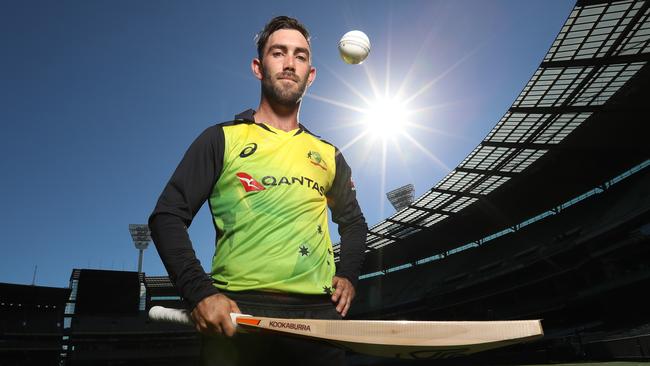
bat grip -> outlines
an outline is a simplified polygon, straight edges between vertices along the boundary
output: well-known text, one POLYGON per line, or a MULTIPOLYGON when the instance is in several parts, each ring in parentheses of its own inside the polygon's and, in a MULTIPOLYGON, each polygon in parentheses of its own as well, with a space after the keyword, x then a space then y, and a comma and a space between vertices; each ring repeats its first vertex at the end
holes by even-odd
MULTIPOLYGON (((195 325, 188 311, 184 309, 177 309, 167 308, 160 306, 153 306, 149 311, 148 315, 150 319, 157 321, 180 324, 187 325, 195 325)), ((250 317, 251 315, 246 314, 234 313, 230 313, 231 321, 236 328, 237 324, 236 319, 239 317, 250 317)))

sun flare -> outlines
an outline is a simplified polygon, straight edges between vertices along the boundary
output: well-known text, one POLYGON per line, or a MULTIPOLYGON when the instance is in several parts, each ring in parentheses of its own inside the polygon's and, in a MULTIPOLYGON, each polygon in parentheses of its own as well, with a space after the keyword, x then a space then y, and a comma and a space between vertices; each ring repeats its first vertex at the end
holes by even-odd
POLYGON ((391 139, 400 135, 403 131, 406 124, 406 119, 410 113, 404 103, 396 99, 387 98, 385 99, 379 99, 374 102, 365 110, 362 122, 371 136, 383 139, 391 139))

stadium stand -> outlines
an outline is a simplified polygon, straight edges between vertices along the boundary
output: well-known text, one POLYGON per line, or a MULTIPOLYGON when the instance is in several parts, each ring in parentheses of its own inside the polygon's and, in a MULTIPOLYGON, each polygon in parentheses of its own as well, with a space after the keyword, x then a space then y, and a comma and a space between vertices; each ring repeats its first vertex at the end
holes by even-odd
POLYGON ((650 168, 646 168, 604 191, 574 204, 561 212, 480 246, 451 255, 445 259, 413 267, 409 269, 363 280, 354 310, 354 318, 452 320, 543 319, 547 337, 538 345, 547 353, 547 357, 609 359, 647 359, 650 351, 647 344, 649 319, 646 309, 650 308, 650 299, 642 295, 650 285, 650 263, 646 260, 650 254, 650 168), (614 333, 619 344, 642 344, 640 348, 616 346, 604 358, 603 348, 592 346, 610 340, 614 333), (574 343, 582 337, 589 340, 589 346, 574 343), (563 355, 552 354, 559 347, 567 349, 563 355))
POLYGON ((192 327, 152 322, 147 317, 147 310, 154 304, 180 308, 184 306, 178 296, 167 295, 176 293, 168 279, 161 277, 153 277, 147 280, 145 275, 132 272, 74 269, 71 278, 71 294, 66 313, 70 320, 66 333, 68 338, 67 351, 64 356, 67 365, 193 365, 197 363, 199 352, 198 336, 192 327), (174 300, 157 301, 161 293, 174 300))
POLYGON ((62 351, 63 333, 63 317, 65 304, 70 292, 69 288, 58 288, 0 283, 0 365, 57 365, 62 351))

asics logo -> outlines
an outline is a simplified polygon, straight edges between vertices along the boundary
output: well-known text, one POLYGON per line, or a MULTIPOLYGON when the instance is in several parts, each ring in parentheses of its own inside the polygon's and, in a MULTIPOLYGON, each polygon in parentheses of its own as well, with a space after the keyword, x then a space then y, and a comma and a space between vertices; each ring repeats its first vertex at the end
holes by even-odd
POLYGON ((239 155, 241 158, 245 158, 251 155, 255 152, 257 148, 257 144, 255 143, 250 143, 246 145, 245 144, 244 150, 243 148, 239 155))

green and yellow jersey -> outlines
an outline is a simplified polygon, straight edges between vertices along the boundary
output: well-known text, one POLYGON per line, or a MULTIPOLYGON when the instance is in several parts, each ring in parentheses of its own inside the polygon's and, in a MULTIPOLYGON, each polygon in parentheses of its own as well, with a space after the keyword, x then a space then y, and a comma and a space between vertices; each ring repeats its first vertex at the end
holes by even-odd
POLYGON ((347 278, 356 283, 365 250, 366 223, 357 202, 350 169, 338 149, 309 132, 301 125, 294 131, 283 131, 253 120, 253 110, 237 115, 235 120, 210 127, 199 136, 188 150, 163 192, 149 221, 154 241, 171 277, 185 298, 195 305, 202 298, 218 290, 238 291, 255 290, 302 294, 322 294, 331 292, 332 277, 336 274, 347 278), (185 230, 204 201, 208 201, 217 233, 216 248, 212 263, 211 278, 206 278, 195 257, 185 230), (332 220, 338 224, 342 250, 339 268, 335 266, 328 226, 328 206, 332 212, 332 220))

